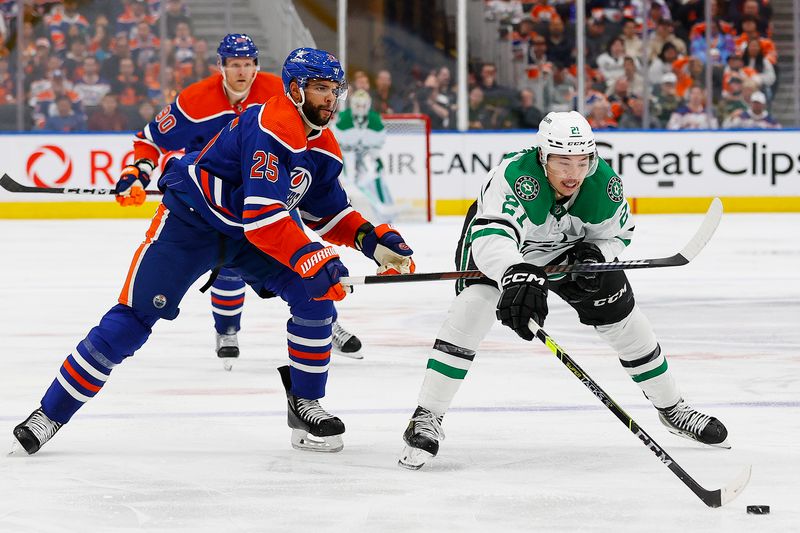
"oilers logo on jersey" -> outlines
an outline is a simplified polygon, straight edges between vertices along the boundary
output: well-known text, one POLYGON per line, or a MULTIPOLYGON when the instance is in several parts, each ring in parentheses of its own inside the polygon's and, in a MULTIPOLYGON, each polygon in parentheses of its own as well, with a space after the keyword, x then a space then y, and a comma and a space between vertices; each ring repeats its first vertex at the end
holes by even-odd
POLYGON ((311 184, 312 178, 310 171, 303 167, 295 167, 291 172, 290 186, 286 200, 287 210, 291 210, 295 208, 308 190, 311 184))

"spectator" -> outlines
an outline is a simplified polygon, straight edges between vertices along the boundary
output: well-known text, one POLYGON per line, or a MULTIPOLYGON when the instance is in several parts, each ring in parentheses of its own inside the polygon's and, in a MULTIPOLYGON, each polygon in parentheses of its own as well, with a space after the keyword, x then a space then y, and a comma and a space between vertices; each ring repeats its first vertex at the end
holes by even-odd
POLYGON ((715 64, 721 65, 726 63, 729 56, 735 52, 735 44, 732 35, 722 31, 721 26, 721 21, 719 19, 712 21, 711 30, 711 42, 707 44, 705 32, 698 32, 691 40, 690 46, 691 54, 699 58, 701 62, 705 63, 710 55, 714 65, 715 64), (716 50, 718 54, 711 53, 716 50))
POLYGON ((83 76, 77 81, 74 87, 75 92, 79 95, 85 107, 95 107, 99 105, 101 100, 110 90, 110 84, 99 76, 99 64, 96 58, 91 56, 84 59, 82 68, 83 72, 83 76))
POLYGON ((694 86, 705 87, 705 70, 703 62, 697 57, 693 56, 684 58, 680 58, 673 63, 673 70, 677 73, 678 81, 676 87, 677 95, 683 98, 687 96, 690 88, 694 86))
POLYGON ((402 99, 396 93, 392 85, 392 74, 386 69, 378 71, 376 75, 375 80, 375 90, 371 93, 372 101, 372 106, 374 110, 381 114, 401 113, 405 111, 402 99))
MULTIPOLYGON (((737 53, 730 56, 726 67, 723 72, 722 83, 722 92, 723 96, 730 91, 729 82, 731 78, 738 78, 743 82, 746 80, 751 79, 757 83, 760 89, 761 85, 761 80, 757 72, 752 68, 744 66, 744 57, 737 53)), ((774 82, 774 76, 772 81, 774 82)))
POLYGON ((587 24, 586 41, 585 45, 586 51, 586 62, 593 68, 597 67, 597 59, 607 49, 611 36, 606 26, 605 17, 590 17, 587 24))
POLYGON ((610 129, 616 129, 618 125, 611 112, 609 103, 603 99, 598 99, 592 106, 587 119, 593 130, 610 129))
POLYGON ((47 117, 44 126, 44 130, 69 133, 71 132, 82 131, 86 129, 86 123, 84 115, 75 112, 69 97, 65 95, 61 95, 56 98, 55 104, 56 110, 54 114, 47 117))
POLYGON ((497 74, 497 70, 494 63, 484 63, 481 69, 480 80, 479 84, 483 92, 482 99, 485 105, 491 109, 496 110, 508 110, 513 109, 516 104, 517 96, 514 90, 497 84, 496 78, 497 74))
POLYGON ((530 18, 536 23, 545 25, 551 23, 553 19, 560 18, 556 10, 553 6, 548 5, 548 0, 531 0, 529 3, 531 4, 529 14, 530 18))
MULTIPOLYGON (((654 112, 650 114, 648 124, 643 124, 644 120, 644 100, 638 96, 634 94, 627 99, 624 111, 618 122, 619 128, 626 129, 658 129, 662 127, 661 123, 654 112)), ((651 104, 651 110, 656 106, 651 104)))
POLYGON ((158 60, 160 44, 160 39, 152 33, 150 25, 145 21, 141 21, 136 26, 135 34, 129 41, 131 52, 134 60, 139 69, 144 69, 148 63, 158 60))
POLYGON ((657 107, 658 113, 657 117, 662 125, 666 124, 669 120, 673 112, 683 103, 676 93, 676 88, 677 76, 671 72, 663 75, 656 97, 657 107))
POLYGON ((531 39, 538 34, 534 31, 534 24, 532 20, 528 18, 521 20, 518 30, 512 34, 512 53, 515 61, 526 61, 531 39))
POLYGON ((773 40, 762 36, 758 30, 757 25, 757 19, 749 15, 742 18, 742 33, 736 38, 735 43, 737 51, 744 53, 750 41, 757 40, 760 44, 761 50, 764 55, 773 65, 777 65, 777 50, 773 40))
POLYGON ((55 51, 61 53, 66 50, 68 36, 76 34, 83 41, 89 33, 89 23, 87 19, 77 11, 78 4, 77 0, 64 0, 62 5, 54 7, 51 13, 45 17, 50 40, 53 44, 55 51))
POLYGON ((102 99, 99 107, 90 114, 87 125, 89 131, 125 131, 131 129, 128 125, 127 117, 119 109, 118 102, 116 96, 112 94, 106 94, 102 99))
POLYGON ((538 129, 539 124, 544 117, 544 113, 539 108, 535 106, 535 99, 534 92, 529 89, 523 89, 520 93, 520 106, 515 110, 516 120, 515 128, 520 129, 538 129))
POLYGON ((757 91, 752 94, 749 109, 735 111, 723 125, 724 128, 763 129, 778 129, 782 127, 772 116, 767 109, 767 99, 763 92, 757 91))
POLYGON ((733 76, 728 81, 728 90, 722 93, 722 97, 717 107, 717 112, 720 119, 723 123, 735 112, 747 109, 747 104, 744 99, 743 86, 743 79, 733 76))
POLYGON ((751 69, 755 72, 755 80, 759 83, 760 89, 767 97, 768 101, 771 101, 773 96, 773 86, 776 81, 776 76, 775 69, 772 64, 765 56, 762 50, 760 40, 751 40, 747 46, 744 58, 745 67, 751 69))
POLYGON ((667 41, 664 45, 658 57, 653 60, 648 71, 648 81, 653 85, 659 83, 665 74, 673 72, 673 66, 678 57, 678 50, 671 42, 667 41))
POLYGON ((526 79, 521 82, 521 85, 533 91, 537 101, 543 101, 545 88, 552 83, 552 74, 555 67, 547 55, 547 41, 542 35, 535 35, 532 40, 528 56, 528 64, 526 72, 526 79))
POLYGON ((574 44, 571 37, 565 33, 565 27, 562 19, 556 15, 549 21, 547 36, 547 52, 550 59, 554 64, 560 67, 569 67, 574 61, 573 51, 574 49, 574 44))
POLYGON ((689 90, 688 101, 683 105, 679 106, 672 114, 667 125, 667 129, 676 130, 718 129, 718 122, 712 111, 711 113, 707 113, 706 106, 706 95, 705 91, 702 87, 694 86, 689 90))
POLYGON ((627 18, 623 20, 622 34, 622 38, 624 46, 624 52, 626 56, 632 57, 637 59, 641 57, 643 52, 643 43, 637 32, 637 25, 635 20, 631 18, 627 18))
POLYGON ((653 61, 662 54, 664 45, 670 43, 676 50, 678 55, 687 55, 687 47, 683 40, 674 35, 673 30, 673 23, 668 20, 660 20, 656 26, 655 33, 651 36, 648 44, 649 54, 649 61, 653 61))
POLYGON ((492 114, 486 106, 484 102, 484 92, 480 87, 476 86, 471 89, 469 93, 469 107, 468 120, 470 129, 492 129, 492 114))
POLYGON ((424 84, 422 90, 418 91, 417 95, 420 112, 429 116, 431 121, 431 128, 437 130, 448 129, 450 126, 450 104, 446 96, 442 95, 439 90, 439 83, 435 74, 430 74, 424 84))
POLYGON ((609 43, 606 51, 597 58, 597 65, 607 84, 612 84, 618 78, 624 74, 624 65, 625 53, 624 42, 621 37, 615 37, 609 43))
POLYGON ((353 74, 351 88, 354 92, 358 90, 370 91, 370 81, 368 75, 363 70, 358 70, 353 74))
POLYGON ((174 56, 176 63, 189 65, 193 62, 195 57, 194 50, 194 38, 192 37, 189 24, 185 22, 180 22, 176 24, 175 32, 175 36, 173 40, 174 52, 174 56))
POLYGON ((772 10, 769 1, 760 2, 759 0, 734 0, 729 3, 730 9, 730 17, 734 22, 735 31, 738 33, 743 33, 743 20, 748 17, 755 19, 760 36, 767 37, 771 37, 772 32, 771 27, 772 10))
POLYGON ((186 9, 182 1, 183 0, 166 0, 165 11, 167 34, 168 38, 175 38, 177 35, 177 28, 179 24, 184 23, 188 25, 191 33, 191 19, 185 14, 186 9))
POLYGON ((34 123, 38 130, 44 128, 48 117, 55 116, 58 111, 56 106, 56 102, 59 97, 65 96, 69 99, 74 115, 79 116, 85 120, 85 116, 81 100, 79 95, 71 89, 71 86, 64 76, 63 72, 59 70, 52 71, 49 88, 40 92, 32 99, 34 123))
POLYGON ((29 82, 42 79, 47 77, 50 70, 49 66, 51 57, 55 57, 60 66, 61 60, 56 56, 51 56, 51 45, 47 38, 39 38, 35 40, 36 50, 31 59, 25 67, 26 82, 29 82))
POLYGON ((622 77, 627 80, 630 92, 634 94, 641 95, 644 93, 644 79, 640 71, 638 60, 630 56, 626 56, 623 65, 624 71, 622 77))
POLYGON ((84 59, 89 56, 86 44, 83 39, 73 39, 69 41, 68 50, 64 58, 63 69, 66 73, 68 79, 75 81, 83 75, 82 68, 84 59))
POLYGON ((116 23, 115 34, 124 33, 130 39, 134 38, 134 33, 137 31, 139 23, 143 22, 149 25, 154 24, 155 20, 147 11, 146 0, 127 0, 124 10, 117 19, 116 23))
POLYGON ((0 105, 7 104, 12 104, 16 102, 16 85, 14 76, 10 70, 9 66, 9 62, 7 58, 0 58, 0 105))
POLYGON ((120 61, 119 74, 116 79, 111 81, 112 92, 118 96, 120 105, 125 106, 137 106, 145 97, 147 93, 147 88, 141 78, 136 73, 133 61, 129 58, 125 58, 120 61))
POLYGON ((574 76, 566 69, 553 68, 552 85, 545 85, 544 98, 544 109, 551 111, 569 111, 573 109, 573 101, 576 95, 575 93, 576 81, 574 76))
POLYGON ((154 105, 148 101, 143 101, 138 107, 138 114, 139 124, 147 124, 153 120, 156 113, 154 105))
POLYGON ((106 58, 101 67, 101 77, 108 80, 115 80, 119 75, 120 62, 124 59, 132 59, 132 56, 127 35, 118 35, 114 40, 112 54, 106 58))
POLYGON ((97 59, 101 64, 110 56, 111 40, 110 35, 109 37, 107 26, 103 25, 94 25, 94 33, 90 39, 87 48, 88 52, 97 59))

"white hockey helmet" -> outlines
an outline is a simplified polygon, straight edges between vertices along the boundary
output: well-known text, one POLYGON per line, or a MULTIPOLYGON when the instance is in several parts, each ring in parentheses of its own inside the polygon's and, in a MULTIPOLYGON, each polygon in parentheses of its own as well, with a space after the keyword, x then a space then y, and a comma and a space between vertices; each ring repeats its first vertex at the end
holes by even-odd
POLYGON ((355 118, 364 119, 367 115, 371 107, 371 98, 368 92, 362 89, 355 90, 350 97, 350 107, 355 118))
POLYGON ((537 142, 539 149, 540 164, 545 167, 549 155, 590 155, 590 167, 587 175, 593 174, 597 168, 598 160, 594 134, 587 120, 577 111, 567 112, 550 112, 540 122, 537 134, 537 142))

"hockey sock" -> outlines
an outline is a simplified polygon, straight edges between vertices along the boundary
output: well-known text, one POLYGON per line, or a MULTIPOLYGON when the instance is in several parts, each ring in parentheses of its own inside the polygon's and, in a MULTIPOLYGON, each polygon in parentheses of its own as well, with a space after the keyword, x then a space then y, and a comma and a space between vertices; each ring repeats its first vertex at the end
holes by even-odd
POLYGON ((615 324, 596 326, 596 330, 605 341, 618 352, 620 362, 631 378, 642 390, 648 399, 658 408, 670 407, 680 401, 681 395, 664 355, 662 354, 649 321, 636 305, 633 310, 627 317, 615 324))
POLYGON ((325 393, 332 342, 333 305, 331 301, 312 301, 291 307, 292 315, 287 323, 288 352, 290 361, 290 372, 292 387, 291 394, 300 398, 312 400, 322 398, 325 393))
POLYGON ((245 298, 245 282, 235 272, 222 267, 211 288, 211 294, 212 312, 217 333, 224 334, 231 330, 236 331, 240 330, 241 315, 245 298))
POLYGON ((463 290, 452 303, 447 317, 438 334, 428 361, 423 384, 418 397, 418 405, 438 415, 442 415, 446 412, 465 377, 474 359, 477 348, 495 321, 494 311, 499 294, 496 288, 486 285, 472 285, 463 290))
POLYGON ((129 307, 119 304, 109 310, 100 321, 78 345, 73 353, 69 354, 62 364, 56 377, 46 392, 41 402, 44 413, 52 420, 63 424, 68 422, 75 412, 102 389, 114 367, 141 347, 150 335, 152 326, 158 320, 156 316, 145 315, 129 307))

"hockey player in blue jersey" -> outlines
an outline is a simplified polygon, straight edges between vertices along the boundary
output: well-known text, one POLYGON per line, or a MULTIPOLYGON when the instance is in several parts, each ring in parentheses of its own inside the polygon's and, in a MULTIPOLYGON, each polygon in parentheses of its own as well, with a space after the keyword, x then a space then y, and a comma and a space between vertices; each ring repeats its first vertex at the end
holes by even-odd
POLYGON ((136 352, 146 341, 159 318, 171 320, 178 316, 180 300, 193 283, 217 264, 226 264, 260 294, 275 293, 287 302, 291 315, 287 323, 289 365, 279 369, 287 393, 289 426, 293 429, 291 443, 296 449, 338 452, 343 446, 344 423, 321 407, 319 400, 325 393, 331 346, 333 301, 346 297, 339 278, 349 274, 333 247, 312 241, 288 213, 298 207, 305 222, 329 243, 356 248, 379 265, 378 273, 392 274, 414 272, 412 251, 397 232, 387 225, 373 226, 351 207, 338 179, 342 168, 341 153, 332 133, 326 128, 346 87, 340 63, 328 52, 304 47, 289 54, 284 65, 281 78, 286 94, 272 98, 266 104, 249 108, 223 128, 202 150, 170 161, 158 185, 166 194, 133 258, 118 301, 66 358, 36 410, 13 430, 18 447, 33 455, 85 404, 101 390, 114 367, 136 352))
MULTIPOLYGON (((274 96, 283 95, 283 85, 280 76, 258 71, 258 48, 248 35, 233 32, 223 38, 217 50, 219 72, 191 85, 181 92, 173 103, 166 106, 153 120, 137 133, 134 143, 134 163, 124 168, 116 187, 117 201, 123 206, 140 205, 147 199, 144 190, 149 182, 150 175, 162 156, 170 151, 184 150, 188 152, 199 150, 232 119, 250 107, 264 103, 274 96)), ((231 370, 233 362, 239 355, 237 334, 241 326, 241 315, 245 299, 246 285, 243 279, 222 264, 212 276, 211 295, 212 311, 216 333, 216 352, 227 370, 231 370)), ((334 321, 333 343, 335 350, 345 354, 353 354, 361 349, 361 341, 334 321)), ((299 224, 299 216, 293 214, 299 224)))

